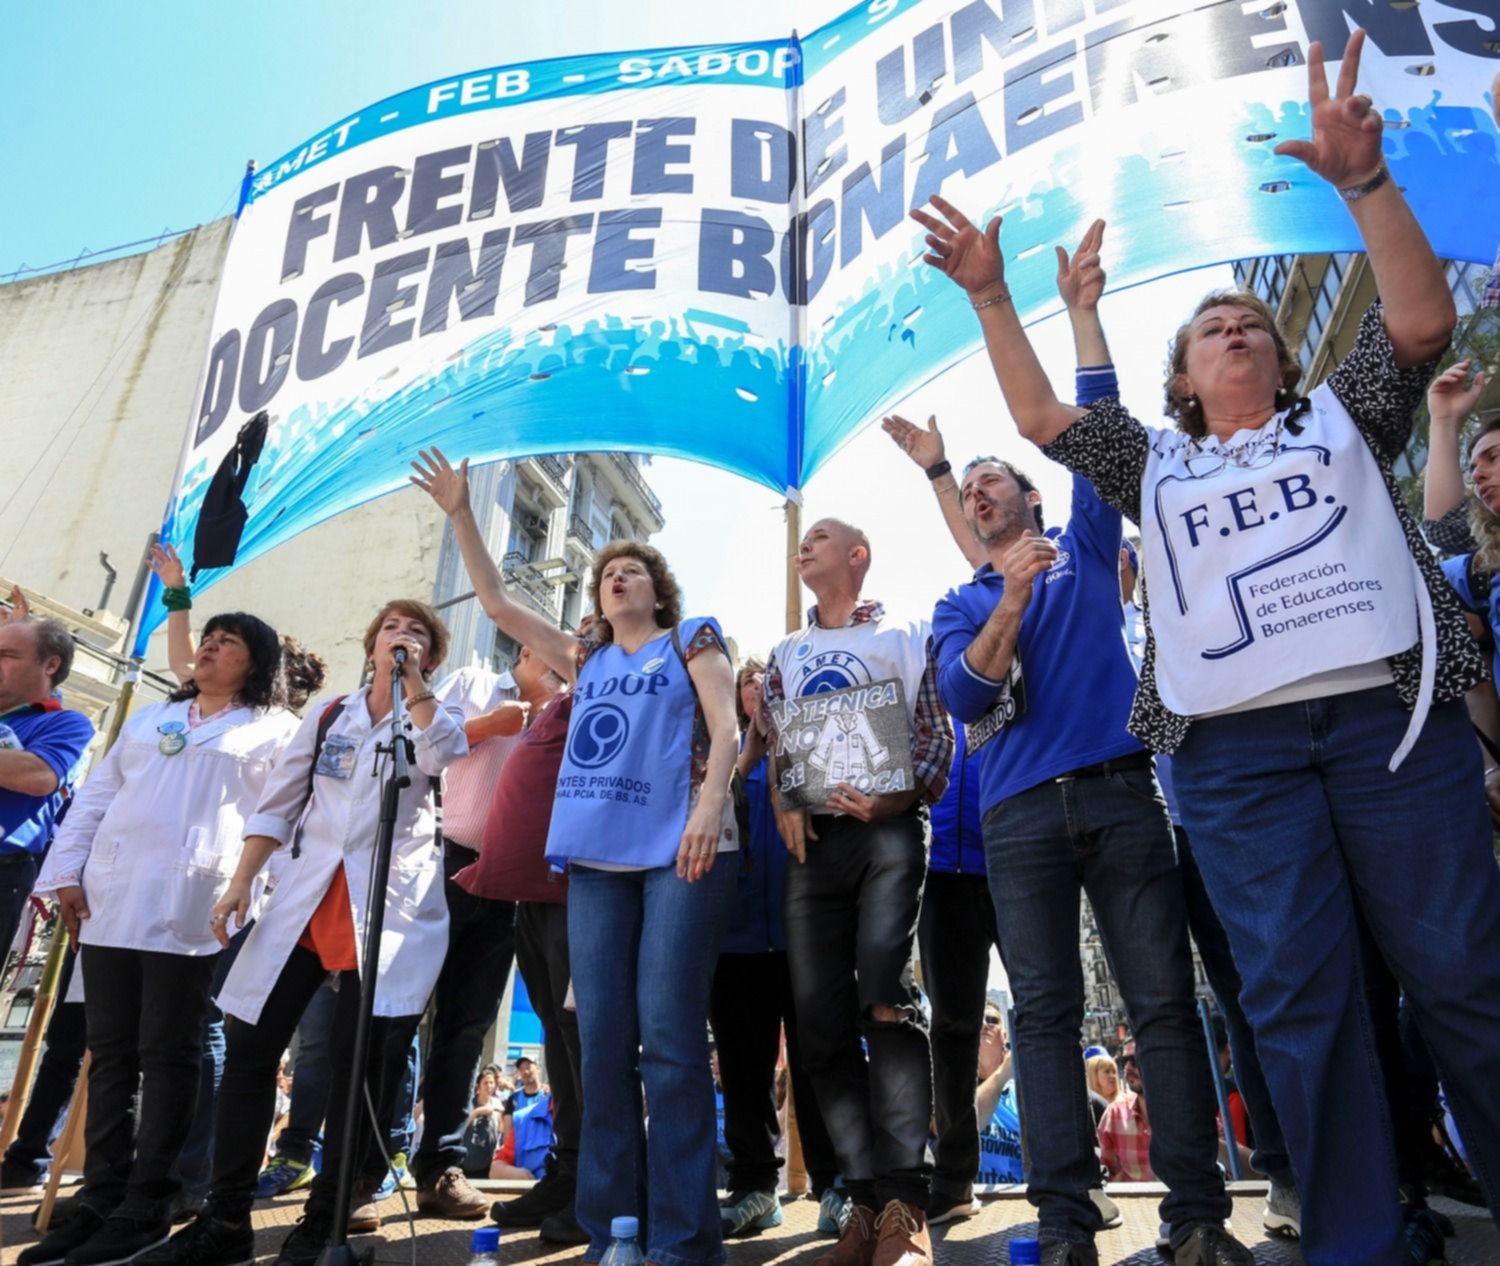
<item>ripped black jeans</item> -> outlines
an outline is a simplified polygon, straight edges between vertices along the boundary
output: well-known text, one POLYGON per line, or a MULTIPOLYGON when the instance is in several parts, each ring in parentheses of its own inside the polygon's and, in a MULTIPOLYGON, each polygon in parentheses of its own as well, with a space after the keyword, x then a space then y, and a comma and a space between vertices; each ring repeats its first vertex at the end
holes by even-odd
POLYGON ((926 1209, 932 1173, 925 1154, 932 1111, 932 1068, 928 1034, 910 965, 927 865, 928 815, 921 808, 868 825, 844 816, 818 816, 813 820, 818 839, 807 841, 807 863, 788 867, 785 904, 788 957, 801 1042, 801 1054, 842 1169, 846 1190, 856 1203, 875 1210, 896 1198, 926 1209), (885 1022, 874 1018, 876 1007, 896 1008, 905 1018, 885 1022))

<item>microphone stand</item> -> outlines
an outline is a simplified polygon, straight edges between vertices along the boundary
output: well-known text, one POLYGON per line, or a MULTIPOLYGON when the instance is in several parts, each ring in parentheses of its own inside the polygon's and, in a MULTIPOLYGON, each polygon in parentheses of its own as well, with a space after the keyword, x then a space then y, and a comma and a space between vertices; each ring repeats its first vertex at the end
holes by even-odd
POLYGON ((374 1249, 359 1253, 349 1245, 347 1231, 354 1181, 364 1159, 356 1150, 360 1122, 366 1110, 364 1100, 379 955, 400 791, 410 785, 411 741, 405 736, 401 664, 392 669, 391 745, 377 745, 377 755, 390 755, 392 761, 382 792, 363 947, 359 1010, 353 1044, 351 1073, 342 1138, 342 1157, 338 1176, 330 1241, 317 1259, 317 1266, 366 1266, 374 1260, 374 1249))

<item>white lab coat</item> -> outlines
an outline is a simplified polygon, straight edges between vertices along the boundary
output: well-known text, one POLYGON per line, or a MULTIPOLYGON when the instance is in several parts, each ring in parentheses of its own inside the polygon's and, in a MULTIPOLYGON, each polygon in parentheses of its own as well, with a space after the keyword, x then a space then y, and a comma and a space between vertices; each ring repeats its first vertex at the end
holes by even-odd
POLYGON ((246 821, 258 802, 276 760, 296 732, 299 718, 286 710, 227 707, 188 731, 188 701, 148 705, 127 719, 118 740, 81 787, 49 851, 35 888, 42 893, 81 882, 91 914, 80 928, 80 944, 200 956, 219 952, 208 918, 234 872, 241 853, 246 821), (159 725, 176 722, 183 727, 184 748, 172 756, 161 753, 159 725))
MULTIPOLYGON (((289 852, 294 837, 300 842, 300 856, 283 862, 274 891, 269 895, 216 1000, 223 1011, 252 1024, 329 887, 337 866, 344 865, 361 971, 365 918, 370 902, 370 870, 378 824, 383 777, 373 777, 377 745, 391 743, 390 716, 372 727, 365 687, 348 696, 327 737, 350 741, 357 749, 351 776, 346 779, 316 773, 311 801, 307 795, 321 708, 309 712, 267 783, 258 808, 246 823, 245 834, 273 837, 289 852)), ((375 1015, 390 1017, 421 1014, 436 983, 448 946, 448 920, 430 777, 469 752, 458 707, 440 705, 426 731, 406 722, 416 751, 411 784, 400 793, 376 979, 375 1015)))

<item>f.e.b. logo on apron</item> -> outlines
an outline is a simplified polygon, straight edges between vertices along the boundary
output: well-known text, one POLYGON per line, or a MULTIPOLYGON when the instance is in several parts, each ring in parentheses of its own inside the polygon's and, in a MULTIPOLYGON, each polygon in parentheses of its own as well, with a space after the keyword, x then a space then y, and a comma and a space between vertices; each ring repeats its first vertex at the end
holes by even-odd
POLYGON ((625 711, 611 704, 599 703, 573 715, 568 742, 568 757, 573 764, 583 769, 598 769, 612 762, 628 742, 630 723, 625 711))

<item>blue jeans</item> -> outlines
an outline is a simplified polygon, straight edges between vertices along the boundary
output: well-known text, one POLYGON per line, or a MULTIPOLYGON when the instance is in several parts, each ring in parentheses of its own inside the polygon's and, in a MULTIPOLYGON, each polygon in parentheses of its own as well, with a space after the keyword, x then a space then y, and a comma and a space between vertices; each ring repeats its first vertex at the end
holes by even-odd
POLYGON ((1190 931, 1225 1023, 1236 1084, 1241 1092, 1254 1138, 1253 1166, 1281 1187, 1297 1186, 1281 1129, 1259 1059, 1251 1026, 1239 999, 1242 983, 1224 927, 1207 893, 1187 833, 1180 826, 1174 828, 1190 931))
POLYGON ((445 890, 450 918, 448 947, 434 993, 429 1052, 424 1078, 424 1125, 421 1148, 412 1160, 411 1173, 420 1185, 434 1184, 447 1169, 463 1169, 466 1157, 464 1138, 483 1052, 484 1036, 495 1021, 513 963, 515 903, 475 897, 453 881, 453 875, 475 861, 475 851, 448 840, 445 845, 445 890))
POLYGON ((416 1135, 414 1112, 420 1079, 421 1059, 420 1034, 413 1032, 400 1082, 393 1090, 388 1132, 385 1141, 385 1151, 394 1160, 398 1153, 411 1157, 416 1135))
POLYGON ((1137 1041, 1139 1063, 1151 1113, 1151 1168, 1170 1189, 1159 1210, 1177 1245, 1201 1222, 1219 1223, 1232 1211, 1217 1164, 1217 1133, 1209 1058, 1197 1014, 1182 887, 1164 802, 1148 767, 1062 782, 1049 781, 999 803, 986 814, 983 826, 989 881, 1016 1006, 1017 1073, 1029 1151, 1028 1197, 1038 1208, 1042 1239, 1089 1242, 1103 1223, 1087 1192, 1097 1184, 1098 1161, 1084 1141, 1093 1135, 1079 1045, 1085 1002, 1079 944, 1080 894, 1086 891, 1137 1041))
POLYGON ((1458 700, 1433 707, 1417 745, 1394 774, 1387 767, 1408 723, 1392 686, 1197 721, 1173 761, 1179 807, 1207 887, 1225 925, 1244 984, 1242 997, 1295 1169, 1306 1193, 1301 1242, 1309 1265, 1388 1266, 1404 1260, 1391 1123, 1361 970, 1356 908, 1404 992, 1439 1070, 1492 1210, 1500 1211, 1500 945, 1500 884, 1481 784, 1481 767, 1465 708, 1458 700))
POLYGON ((338 995, 329 982, 319 987, 308 1004, 297 1026, 293 1065, 293 1082, 287 1124, 275 1139, 274 1154, 304 1164, 309 1164, 321 1146, 324 1122, 329 1112, 329 1099, 333 1076, 331 1053, 333 1019, 337 1008, 338 995))
POLYGON ((722 855, 708 874, 692 885, 677 877, 673 866, 630 872, 608 872, 579 866, 571 870, 568 906, 570 954, 582 1049, 583 1115, 575 1215, 591 1239, 584 1260, 599 1262, 610 1242, 611 1217, 638 1216, 646 1259, 661 1266, 718 1266, 725 1261, 715 1186, 715 1106, 707 1043, 711 981, 736 884, 737 858, 722 855), (641 1095, 643 1084, 651 1119, 646 1133, 641 1095))

